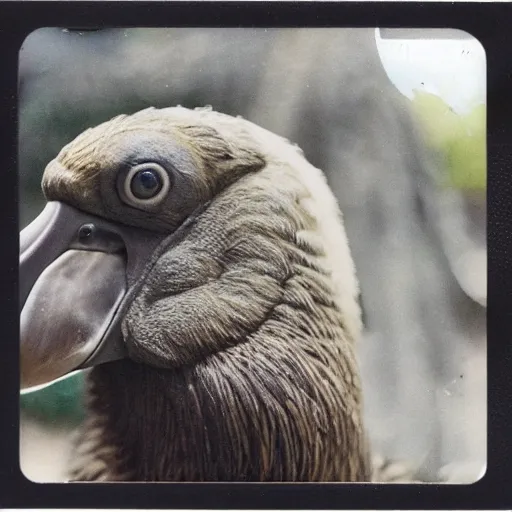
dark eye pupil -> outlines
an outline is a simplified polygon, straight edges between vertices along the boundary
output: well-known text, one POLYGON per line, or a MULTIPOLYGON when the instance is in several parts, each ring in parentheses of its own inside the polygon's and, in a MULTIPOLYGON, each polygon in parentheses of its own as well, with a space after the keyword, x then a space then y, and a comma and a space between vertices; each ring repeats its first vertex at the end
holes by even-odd
POLYGON ((151 170, 141 170, 133 176, 130 187, 134 196, 139 199, 149 199, 157 195, 163 186, 162 179, 158 172, 151 170))

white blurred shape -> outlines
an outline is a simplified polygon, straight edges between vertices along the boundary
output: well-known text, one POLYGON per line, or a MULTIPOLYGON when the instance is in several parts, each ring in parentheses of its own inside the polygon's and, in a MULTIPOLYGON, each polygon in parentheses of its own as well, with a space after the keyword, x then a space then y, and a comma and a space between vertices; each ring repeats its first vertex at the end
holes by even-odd
POLYGON ((412 99, 415 90, 429 92, 439 96, 458 114, 466 114, 475 107, 486 102, 486 57, 484 48, 477 39, 462 31, 447 29, 438 30, 422 29, 378 29, 374 32, 381 61, 389 78, 402 94, 412 99))

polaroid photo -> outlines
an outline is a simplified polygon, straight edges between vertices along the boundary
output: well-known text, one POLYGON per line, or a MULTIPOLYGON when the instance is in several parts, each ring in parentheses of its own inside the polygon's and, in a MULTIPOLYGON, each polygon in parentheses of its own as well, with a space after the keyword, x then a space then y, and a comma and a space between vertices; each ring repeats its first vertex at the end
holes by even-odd
MULTIPOLYGON (((144 488, 155 489, 151 507, 171 490, 185 501, 201 488, 203 504, 215 493, 218 505, 253 506, 272 492, 314 497, 352 497, 337 507, 369 504, 378 495, 413 501, 416 488, 435 506, 436 493, 450 504, 458 492, 469 500, 496 475, 489 456, 490 364, 488 345, 488 212, 494 208, 488 160, 491 89, 489 62, 497 63, 484 42, 459 26, 354 23, 337 26, 260 22, 251 24, 190 22, 186 5, 177 9, 176 23, 94 22, 94 12, 85 24, 63 3, 59 21, 26 31, 17 52, 17 180, 19 233, 17 402, 20 478, 33 497, 48 487, 55 498, 63 486, 92 500, 126 488, 123 506, 144 504, 144 488)), ((98 19, 107 4, 98 2, 98 19)), ((323 5, 326 13, 342 7, 323 5)))

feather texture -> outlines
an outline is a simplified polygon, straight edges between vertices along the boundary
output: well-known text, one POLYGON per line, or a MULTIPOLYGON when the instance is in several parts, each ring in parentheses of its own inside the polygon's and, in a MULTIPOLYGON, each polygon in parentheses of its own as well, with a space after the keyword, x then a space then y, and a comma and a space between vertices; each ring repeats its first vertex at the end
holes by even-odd
MULTIPOLYGON (((84 146, 99 159, 105 148, 93 151, 88 140, 106 142, 97 135, 102 130, 123 149, 128 145, 118 141, 142 129, 147 137, 157 132, 155 146, 163 134, 172 137, 175 145, 186 148, 189 164, 181 174, 200 211, 178 239, 169 238, 169 246, 153 263, 121 325, 131 359, 97 366, 90 374, 90 420, 86 423, 72 476, 76 480, 207 481, 367 481, 370 477, 369 452, 363 427, 361 389, 354 347, 361 328, 357 283, 339 209, 321 171, 310 165, 296 146, 248 122, 206 110, 152 109, 101 125, 61 152, 61 164, 73 169, 73 145, 77 147, 81 169, 95 168, 94 162, 83 164, 84 146)), ((45 183, 48 196, 71 200, 78 197, 78 188, 52 188, 51 168, 45 183)), ((167 221, 171 232, 182 212, 157 211, 159 231, 167 221)), ((104 208, 97 199, 86 206, 110 218, 122 216, 104 208)), ((123 218, 123 222, 143 226, 144 216, 123 218)))

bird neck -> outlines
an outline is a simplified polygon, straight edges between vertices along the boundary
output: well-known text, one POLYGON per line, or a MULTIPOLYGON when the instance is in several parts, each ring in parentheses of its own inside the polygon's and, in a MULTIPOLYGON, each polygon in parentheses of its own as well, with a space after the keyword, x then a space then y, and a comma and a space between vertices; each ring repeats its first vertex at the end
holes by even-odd
POLYGON ((185 481, 366 481, 369 477, 369 465, 361 422, 358 386, 351 375, 339 379, 321 363, 317 357, 306 358, 307 364, 296 365, 302 354, 283 348, 278 361, 269 357, 269 347, 256 347, 247 343, 211 357, 200 364, 176 370, 160 370, 126 360, 98 366, 89 375, 89 417, 85 424, 72 475, 72 480, 185 481), (322 385, 315 384, 317 379, 323 379, 322 385))

